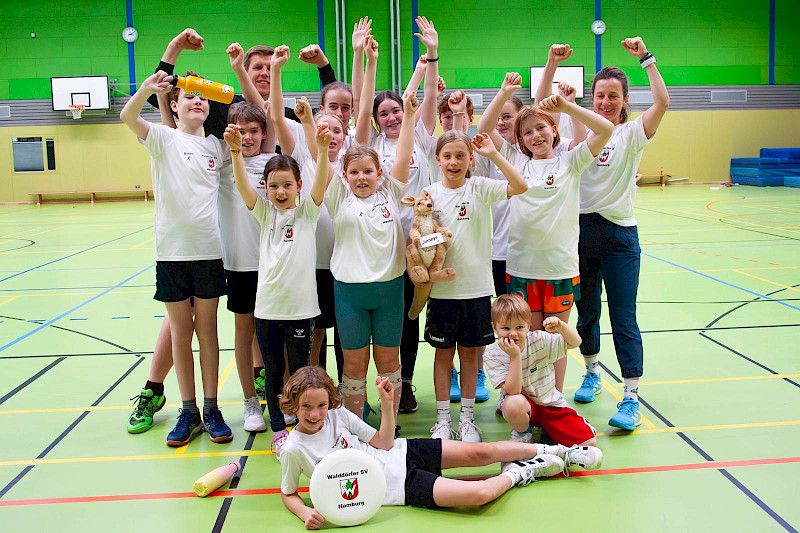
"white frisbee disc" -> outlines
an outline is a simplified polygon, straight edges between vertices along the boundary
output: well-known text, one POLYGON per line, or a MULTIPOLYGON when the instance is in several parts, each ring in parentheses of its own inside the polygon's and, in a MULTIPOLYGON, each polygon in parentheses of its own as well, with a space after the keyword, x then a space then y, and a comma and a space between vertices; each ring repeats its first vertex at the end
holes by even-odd
POLYGON ((377 461, 365 452, 354 449, 342 449, 328 455, 318 463, 311 477, 309 492, 314 508, 327 520, 337 525, 348 526, 362 524, 374 516, 382 505, 386 489, 385 475, 377 461))

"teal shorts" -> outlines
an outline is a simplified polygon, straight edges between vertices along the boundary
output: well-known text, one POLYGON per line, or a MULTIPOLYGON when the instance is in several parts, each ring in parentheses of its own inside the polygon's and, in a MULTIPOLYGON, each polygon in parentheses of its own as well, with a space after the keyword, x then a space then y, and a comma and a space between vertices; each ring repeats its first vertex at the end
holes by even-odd
POLYGON ((336 322, 342 346, 344 350, 357 350, 369 345, 371 339, 374 344, 384 347, 394 347, 400 345, 403 321, 404 301, 404 284, 403 275, 389 281, 366 283, 344 283, 334 279, 334 299, 336 322))

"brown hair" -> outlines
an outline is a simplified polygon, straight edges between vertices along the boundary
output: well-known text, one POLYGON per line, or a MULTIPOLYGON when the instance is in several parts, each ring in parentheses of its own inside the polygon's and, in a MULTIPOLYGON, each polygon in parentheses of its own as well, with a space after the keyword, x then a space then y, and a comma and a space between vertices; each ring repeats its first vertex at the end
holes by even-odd
MULTIPOLYGON (((453 142, 463 142, 467 147, 469 154, 472 155, 473 151, 472 143, 470 137, 462 131, 451 130, 444 133, 438 138, 435 151, 435 155, 438 156, 442 148, 447 144, 453 142)), ((466 174, 467 178, 471 177, 471 168, 468 168, 466 174)))
MULTIPOLYGON (((623 98, 627 98, 628 94, 628 79, 622 70, 616 67, 608 66, 599 71, 595 76, 592 83, 592 94, 594 97, 595 86, 598 81, 605 79, 615 79, 619 80, 622 86, 623 98)), ((628 118, 628 110, 625 105, 621 110, 620 119, 620 124, 625 123, 628 118)))
POLYGON ((531 311, 527 302, 519 294, 504 294, 497 297, 491 308, 491 318, 496 328, 505 323, 510 319, 518 319, 529 325, 531 318, 531 311))
POLYGON ((329 111, 322 110, 318 110, 314 116, 314 120, 317 124, 320 119, 324 117, 331 117, 337 120, 341 125, 343 130, 346 135, 347 128, 342 118, 335 114, 329 111))
POLYGON ((363 158, 370 158, 374 163, 377 171, 381 168, 379 156, 375 150, 365 145, 354 145, 347 150, 342 158, 342 172, 346 174, 348 166, 352 161, 363 158))
POLYGON ((322 88, 320 93, 321 97, 321 103, 324 108, 326 97, 328 92, 332 90, 342 89, 347 91, 351 97, 351 108, 353 104, 353 93, 351 87, 347 84, 343 82, 337 81, 329 83, 322 88))
MULTIPOLYGON (((452 94, 452 92, 445 95, 441 101, 438 106, 438 114, 441 115, 446 112, 451 110, 449 106, 449 99, 452 94)), ((474 113, 474 106, 470 98, 466 95, 466 112, 469 117, 472 117, 474 113)))
POLYGON ((380 128, 377 117, 377 113, 379 105, 385 100, 389 99, 395 101, 403 110, 403 102, 401 97, 396 93, 392 91, 382 91, 375 95, 373 103, 373 110, 372 114, 375 124, 380 131, 380 128))
POLYGON ((268 46, 260 45, 256 45, 247 50, 244 57, 243 64, 246 71, 248 69, 253 55, 271 56, 274 55, 274 48, 268 46))
MULTIPOLYGON (((170 102, 178 100, 178 96, 181 90, 177 86, 177 75, 175 75, 176 78, 174 84, 173 82, 173 87, 168 94, 168 101, 170 102)), ((193 71, 189 70, 184 76, 191 76, 203 78, 193 71)), ((174 116, 178 116, 174 111, 173 114, 174 116)))
POLYGON ((283 389, 283 393, 278 395, 279 405, 282 412, 289 415, 295 415, 299 410, 299 404, 302 394, 308 389, 314 388, 327 390, 329 401, 328 409, 335 409, 342 405, 342 400, 338 389, 324 369, 318 366, 305 366, 293 373, 287 381, 283 389))
POLYGON ((508 102, 511 102, 514 107, 515 107, 518 112, 523 106, 524 105, 522 101, 519 97, 515 95, 511 95, 508 100, 508 102))
POLYGON ((555 134, 552 147, 553 149, 560 143, 560 136, 558 132, 557 127, 551 115, 542 111, 537 106, 534 105, 530 106, 524 106, 518 113, 515 119, 514 130, 514 135, 517 142, 518 149, 529 158, 533 158, 533 153, 525 146, 522 140, 522 136, 521 127, 523 120, 530 118, 541 119, 549 123, 554 128, 555 134))
POLYGON ((265 167, 263 175, 266 182, 268 181, 269 175, 273 172, 281 170, 288 170, 292 172, 297 183, 300 179, 300 170, 299 165, 293 157, 285 154, 279 154, 270 158, 265 167))
POLYGON ((257 122, 261 128, 262 133, 266 133, 267 127, 266 117, 264 111, 261 106, 246 102, 238 102, 231 106, 228 113, 228 124, 236 124, 240 122, 257 122))

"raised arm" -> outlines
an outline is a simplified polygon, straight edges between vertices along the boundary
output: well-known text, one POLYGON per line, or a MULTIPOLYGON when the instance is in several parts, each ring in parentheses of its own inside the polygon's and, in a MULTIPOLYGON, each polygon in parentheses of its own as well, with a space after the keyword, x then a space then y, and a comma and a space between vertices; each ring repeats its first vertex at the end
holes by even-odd
POLYGON ((494 145, 486 134, 477 134, 472 140, 473 147, 476 152, 492 161, 508 180, 507 197, 509 198, 527 191, 528 187, 527 183, 518 170, 505 159, 497 150, 494 145))
POLYGON ((509 71, 506 75, 500 89, 496 95, 492 100, 479 121, 477 128, 480 133, 489 135, 496 149, 499 150, 502 146, 503 142, 503 138, 496 132, 495 127, 500 116, 503 107, 513 93, 517 90, 521 89, 521 77, 519 73, 509 71))
POLYGON ((456 131, 463 131, 463 127, 464 123, 467 119, 467 97, 463 90, 458 90, 451 93, 448 100, 448 107, 449 107, 453 117, 453 129, 456 131))
POLYGON ((389 450, 394 446, 395 423, 395 417, 393 403, 393 394, 398 394, 401 392, 393 390, 392 385, 387 377, 378 376, 376 379, 376 387, 380 401, 381 421, 378 433, 370 440, 369 444, 375 448, 385 450, 389 450))
POLYGON ((314 161, 317 161, 317 146, 316 139, 317 129, 313 119, 310 105, 306 97, 302 96, 297 102, 295 106, 295 114, 300 119, 307 147, 314 161))
POLYGON ((156 94, 159 112, 162 124, 171 128, 177 129, 177 125, 169 102, 169 93, 156 94))
POLYGON ((549 333, 555 334, 557 333, 562 335, 567 345, 567 349, 573 349, 579 347, 582 342, 580 335, 574 327, 555 316, 549 316, 543 322, 543 328, 549 333))
POLYGON ((142 140, 146 140, 150 129, 150 123, 140 116, 144 104, 150 95, 157 94, 166 94, 173 88, 170 84, 163 80, 168 76, 164 71, 159 71, 146 79, 142 84, 139 89, 128 101, 120 112, 120 118, 133 133, 142 140))
MULTIPOLYGON (((332 175, 332 169, 328 157, 325 156, 318 158, 315 173, 314 182, 311 189, 310 196, 317 206, 321 205, 323 201, 325 192, 332 175)), ((325 123, 316 128, 315 145, 318 152, 326 155, 329 147, 334 137, 325 123)))
MULTIPOLYGON (((205 47, 203 44, 204 40, 193 28, 187 28, 171 40, 162 56, 160 63, 156 71, 162 70, 168 75, 174 74, 174 67, 180 54, 184 50, 201 50, 205 47)), ((151 97, 147 101, 155 107, 160 107, 160 103, 155 97, 151 97)))
POLYGON ((437 110, 437 89, 439 76, 438 71, 438 35, 432 22, 428 21, 426 17, 421 16, 415 19, 420 32, 415 34, 426 47, 427 65, 425 75, 424 92, 423 101, 420 107, 421 118, 425 127, 429 134, 433 134, 436 126, 437 110))
POLYGON ((264 104, 264 99, 257 90, 252 81, 247 74, 243 65, 244 53, 243 49, 239 43, 233 43, 227 48, 226 53, 228 54, 231 66, 235 74, 243 95, 246 101, 257 105, 262 108, 264 104))
POLYGON ((229 124, 223 135, 225 141, 230 148, 235 181, 238 190, 241 196, 249 210, 253 210, 257 201, 258 196, 256 191, 249 182, 248 176, 241 151, 242 138, 239 126, 234 124, 229 124))
POLYGON ((371 35, 366 35, 365 42, 366 66, 364 76, 364 80, 361 92, 358 115, 356 120, 355 139, 358 144, 366 145, 369 141, 372 125, 371 119, 373 102, 375 94, 375 84, 376 70, 378 55, 378 44, 371 35))
POLYGON ((270 73, 270 115, 277 135, 277 139, 283 153, 290 154, 294 151, 295 142, 285 117, 283 93, 282 91, 281 72, 282 67, 289 59, 290 50, 288 46, 284 45, 280 45, 275 50, 271 60, 270 73))
MULTIPOLYGON (((568 149, 572 149, 585 140, 587 137, 585 126, 575 117, 570 116, 570 119, 573 132, 572 140, 568 149)), ((558 92, 566 101, 574 104, 576 101, 576 89, 567 83, 562 81, 558 83, 558 92)), ((558 114, 558 119, 554 118, 554 119, 558 125, 561 114, 558 114)))
MULTIPOLYGON (((573 51, 568 44, 552 44, 548 53, 548 58, 539 84, 536 91, 534 102, 536 104, 553 94, 552 85, 554 77, 558 64, 562 62, 571 56, 573 51)), ((558 117, 554 117, 556 122, 558 122, 558 117)))
POLYGON ((549 113, 557 113, 564 112, 587 126, 591 131, 586 140, 587 146, 593 155, 597 156, 611 136, 614 128, 613 124, 599 114, 566 101, 561 95, 555 94, 543 100, 539 104, 539 108, 543 111, 549 113))
POLYGON ((390 173, 393 178, 403 183, 407 183, 414 146, 414 128, 415 130, 414 116, 419 104, 416 97, 413 93, 406 96, 403 100, 404 115, 400 130, 395 160, 390 173))
MULTIPOLYGON (((353 96, 353 104, 352 117, 358 118, 358 114, 360 107, 360 99, 362 86, 364 78, 364 53, 365 39, 371 32, 371 25, 372 21, 367 17, 362 17, 354 26, 352 37, 353 56, 352 65, 351 87, 353 96)), ((349 127, 346 123, 345 127, 349 127)))
POLYGON ((657 68, 655 59, 651 53, 649 53, 641 37, 635 37, 626 39, 621 42, 624 48, 632 55, 640 60, 640 64, 644 67, 648 75, 653 101, 653 105, 644 112, 642 119, 645 133, 648 139, 652 138, 656 131, 669 105, 669 97, 667 89, 663 79, 657 68))

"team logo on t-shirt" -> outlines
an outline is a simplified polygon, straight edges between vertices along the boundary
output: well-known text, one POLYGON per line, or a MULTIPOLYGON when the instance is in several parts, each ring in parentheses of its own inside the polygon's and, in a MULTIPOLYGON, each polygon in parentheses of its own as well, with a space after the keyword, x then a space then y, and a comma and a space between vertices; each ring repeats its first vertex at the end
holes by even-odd
POLYGON ((611 148, 604 148, 601 152, 598 157, 598 162, 604 164, 606 164, 609 160, 612 150, 611 148))
POLYGON ((342 449, 347 449, 349 446, 347 440, 341 435, 339 435, 337 439, 337 443, 333 446, 342 449))
POLYGON ((285 226, 284 229, 284 242, 288 242, 293 240, 293 226, 285 226))
POLYGON ((462 204, 459 209, 458 214, 459 217, 465 217, 467 214, 467 208, 466 204, 462 204))
POLYGON ((380 211, 383 217, 387 219, 391 217, 391 213, 390 212, 386 206, 384 206, 380 208, 380 211))
POLYGON ((340 490, 342 498, 346 500, 351 500, 355 499, 358 495, 358 478, 353 478, 351 479, 344 479, 340 480, 340 490))
POLYGON ((554 181, 554 176, 553 174, 549 174, 547 177, 545 182, 547 186, 553 185, 554 181))

